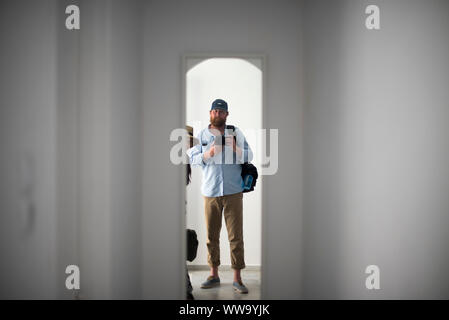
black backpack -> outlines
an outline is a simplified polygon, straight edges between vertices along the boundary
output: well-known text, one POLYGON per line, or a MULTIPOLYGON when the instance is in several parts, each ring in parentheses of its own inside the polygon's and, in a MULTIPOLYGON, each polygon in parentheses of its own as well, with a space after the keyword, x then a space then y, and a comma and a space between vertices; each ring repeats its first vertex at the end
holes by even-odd
MULTIPOLYGON (((242 170, 241 174, 243 181, 247 175, 251 175, 253 179, 252 180, 252 184, 250 189, 245 189, 244 188, 243 193, 254 191, 254 187, 255 187, 258 176, 257 168, 252 164, 247 162, 241 164, 242 170)), ((226 125, 226 129, 231 129, 229 130, 235 131, 235 126, 231 125, 226 125)), ((235 134, 234 136, 234 140, 236 140, 235 134)))
POLYGON ((245 164, 241 164, 242 170, 242 174, 241 172, 242 179, 246 179, 244 178, 248 175, 251 175, 253 179, 252 181, 251 188, 249 189, 245 189, 244 188, 243 193, 254 191, 254 187, 255 187, 258 176, 257 168, 252 164, 250 163, 243 163, 245 164))
POLYGON ((191 262, 196 258, 198 245, 197 235, 195 231, 190 229, 187 229, 187 260, 191 262))

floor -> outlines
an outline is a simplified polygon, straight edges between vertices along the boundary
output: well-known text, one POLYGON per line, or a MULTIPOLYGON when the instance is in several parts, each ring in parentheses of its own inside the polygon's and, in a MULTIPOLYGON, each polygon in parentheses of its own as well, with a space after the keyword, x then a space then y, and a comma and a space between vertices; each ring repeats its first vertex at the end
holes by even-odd
POLYGON ((221 282, 219 287, 204 289, 200 287, 202 282, 206 280, 211 271, 202 269, 203 270, 188 270, 193 288, 193 295, 196 300, 259 300, 261 295, 260 292, 260 270, 242 270, 241 276, 243 282, 248 289, 248 294, 242 294, 235 292, 232 286, 233 278, 233 272, 231 269, 225 270, 219 270, 219 274, 221 282))

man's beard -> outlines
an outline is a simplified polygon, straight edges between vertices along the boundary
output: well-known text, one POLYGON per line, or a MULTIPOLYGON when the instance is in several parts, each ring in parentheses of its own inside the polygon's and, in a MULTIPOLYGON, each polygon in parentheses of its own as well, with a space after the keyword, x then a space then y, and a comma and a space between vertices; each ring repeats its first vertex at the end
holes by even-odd
POLYGON ((215 118, 211 116, 210 118, 210 122, 213 126, 218 128, 223 126, 225 123, 225 119, 219 117, 215 117, 215 118))

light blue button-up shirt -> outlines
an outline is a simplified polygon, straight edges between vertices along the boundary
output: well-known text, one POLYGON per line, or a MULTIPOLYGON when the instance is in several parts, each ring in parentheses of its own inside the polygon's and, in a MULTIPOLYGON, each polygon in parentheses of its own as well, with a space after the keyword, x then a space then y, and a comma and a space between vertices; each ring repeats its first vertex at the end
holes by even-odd
POLYGON ((225 136, 231 135, 235 135, 236 139, 236 145, 242 149, 242 156, 237 160, 237 154, 233 151, 231 146, 226 146, 222 148, 222 152, 217 154, 205 161, 202 155, 209 150, 215 138, 209 127, 200 131, 197 136, 199 144, 187 150, 188 155, 191 166, 201 166, 203 174, 202 186, 201 190, 203 195, 209 197, 215 197, 243 192, 243 183, 241 175, 241 163, 250 162, 253 158, 253 153, 242 132, 236 126, 234 132, 230 129, 225 129, 225 136))

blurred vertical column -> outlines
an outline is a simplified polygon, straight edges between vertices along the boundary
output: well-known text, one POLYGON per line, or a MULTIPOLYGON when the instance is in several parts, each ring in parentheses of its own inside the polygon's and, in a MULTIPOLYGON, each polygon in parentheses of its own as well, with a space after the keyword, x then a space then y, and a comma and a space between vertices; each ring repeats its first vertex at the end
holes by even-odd
POLYGON ((81 282, 81 298, 91 299, 126 298, 139 298, 141 294, 140 283, 141 243, 141 185, 140 176, 141 168, 140 109, 140 51, 140 1, 103 1, 80 1, 81 18, 80 43, 79 92, 79 158, 80 178, 79 191, 81 282))
POLYGON ((78 298, 79 291, 67 290, 64 279, 68 276, 65 272, 66 267, 73 264, 79 266, 81 262, 80 258, 79 233, 80 221, 79 217, 80 175, 80 163, 79 159, 80 145, 79 137, 80 131, 80 30, 69 30, 65 27, 66 19, 69 15, 64 13, 68 5, 76 5, 80 8, 80 1, 65 0, 58 1, 57 16, 58 48, 57 73, 58 80, 57 85, 58 102, 57 115, 57 157, 57 207, 58 213, 57 217, 58 235, 58 293, 60 298, 78 298))
POLYGON ((1 1, 0 10, 0 154, 0 299, 44 299, 57 297, 57 276, 58 272, 57 255, 56 162, 57 142, 57 33, 56 19, 57 0, 44 0, 42 1, 1 1))

